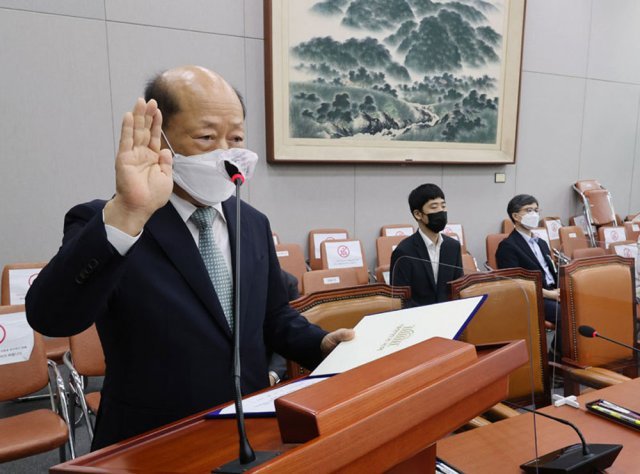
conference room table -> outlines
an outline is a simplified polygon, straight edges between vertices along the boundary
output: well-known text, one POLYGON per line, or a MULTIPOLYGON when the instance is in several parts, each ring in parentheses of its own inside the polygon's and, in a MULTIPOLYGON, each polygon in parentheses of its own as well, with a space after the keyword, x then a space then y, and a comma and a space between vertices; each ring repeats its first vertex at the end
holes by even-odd
MULTIPOLYGON (((497 473, 521 473, 519 465, 536 458, 536 439, 539 456, 560 448, 581 442, 579 437, 571 427, 537 415, 534 423, 534 414, 528 413, 518 416, 446 438, 437 443, 437 456, 458 469, 470 474, 497 473), (534 425, 537 435, 534 439, 534 425)), ((550 406, 539 410, 544 413, 568 420, 573 423, 581 430, 587 443, 623 444, 623 448, 614 463, 606 472, 610 474, 617 473, 640 473, 640 432, 591 413, 585 409, 585 404, 598 399, 604 399, 640 413, 640 377, 631 381, 584 394, 578 397, 581 407, 575 408, 566 405, 558 407, 550 406)))

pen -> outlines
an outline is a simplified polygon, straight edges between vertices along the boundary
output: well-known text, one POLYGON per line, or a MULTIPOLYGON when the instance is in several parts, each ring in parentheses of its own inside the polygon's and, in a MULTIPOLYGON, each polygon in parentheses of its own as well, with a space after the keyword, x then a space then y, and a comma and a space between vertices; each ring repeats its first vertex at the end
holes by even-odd
POLYGON ((596 405, 591 405, 591 408, 595 410, 611 416, 620 420, 628 422, 633 424, 640 427, 640 421, 628 416, 622 414, 613 410, 596 405))
POLYGON ((614 404, 605 400, 600 400, 599 404, 601 404, 605 407, 618 412, 628 415, 632 415, 632 412, 624 408, 614 404))

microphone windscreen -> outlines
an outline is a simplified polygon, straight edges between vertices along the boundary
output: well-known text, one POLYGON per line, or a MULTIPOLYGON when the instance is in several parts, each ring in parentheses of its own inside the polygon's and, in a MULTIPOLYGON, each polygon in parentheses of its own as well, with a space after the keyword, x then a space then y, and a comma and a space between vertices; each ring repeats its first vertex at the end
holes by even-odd
POLYGON ((588 337, 596 337, 597 333, 597 331, 593 328, 589 326, 583 325, 578 328, 579 333, 583 336, 588 337))

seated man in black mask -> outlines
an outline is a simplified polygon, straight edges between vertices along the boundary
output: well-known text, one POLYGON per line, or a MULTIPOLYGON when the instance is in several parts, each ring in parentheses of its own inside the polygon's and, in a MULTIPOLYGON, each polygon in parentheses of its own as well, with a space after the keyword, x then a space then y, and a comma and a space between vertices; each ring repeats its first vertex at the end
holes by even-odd
POLYGON ((447 301, 448 297, 447 283, 463 276, 461 246, 458 241, 441 233, 447 223, 447 213, 444 193, 437 185, 428 183, 419 186, 410 193, 408 200, 412 216, 418 223, 418 231, 402 241, 392 253, 390 271, 391 284, 398 286, 411 286, 411 306, 420 306, 447 301))

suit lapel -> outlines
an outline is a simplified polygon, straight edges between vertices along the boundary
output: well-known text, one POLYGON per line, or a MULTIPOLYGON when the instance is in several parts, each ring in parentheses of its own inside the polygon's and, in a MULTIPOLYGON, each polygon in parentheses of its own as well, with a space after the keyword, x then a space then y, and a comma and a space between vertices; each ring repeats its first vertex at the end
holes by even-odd
POLYGON ((522 235, 516 230, 514 230, 514 241, 520 248, 543 273, 543 281, 544 279, 544 270, 528 243, 522 235))
POLYGON ((231 331, 227 322, 210 278, 198 249, 189 230, 172 205, 169 203, 157 211, 147 223, 145 227, 162 248, 173 264, 182 275, 211 314, 216 322, 227 336, 231 339, 231 331))
POLYGON ((430 259, 429 254, 424 241, 419 231, 416 231, 412 236, 415 249, 417 254, 423 261, 422 263, 428 278, 428 280, 434 290, 436 289, 437 285, 434 277, 433 270, 430 259))

